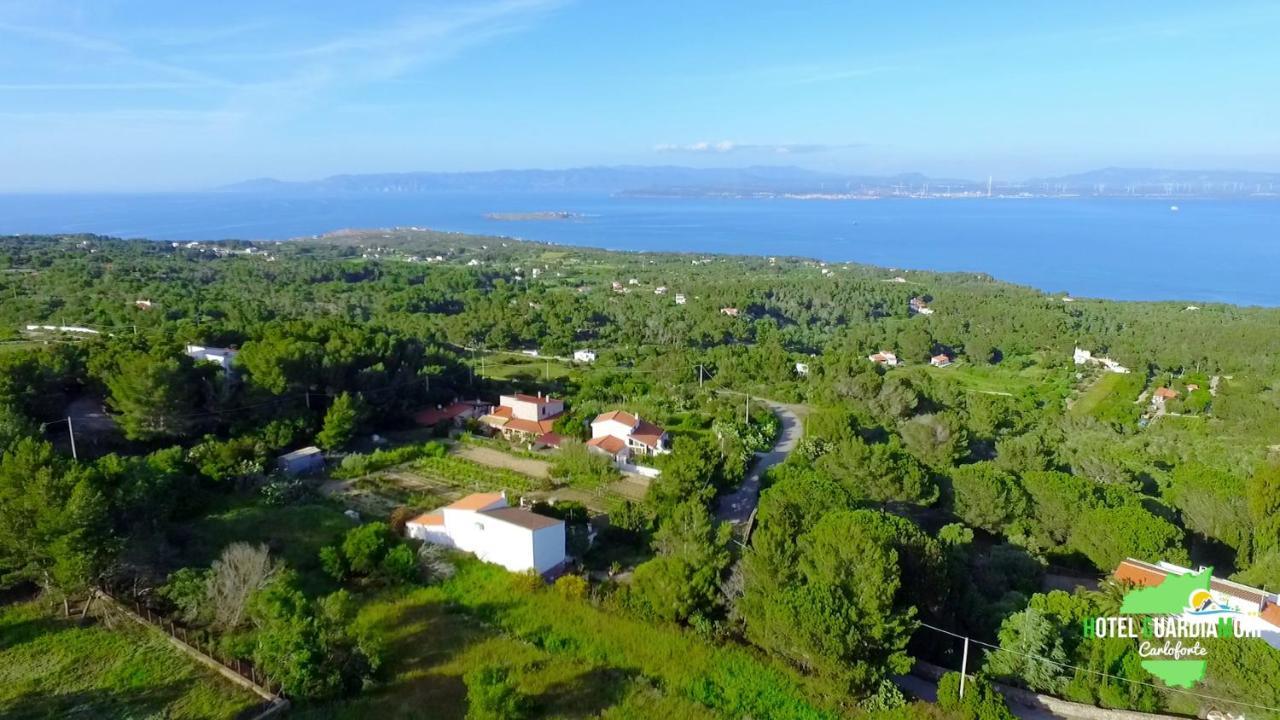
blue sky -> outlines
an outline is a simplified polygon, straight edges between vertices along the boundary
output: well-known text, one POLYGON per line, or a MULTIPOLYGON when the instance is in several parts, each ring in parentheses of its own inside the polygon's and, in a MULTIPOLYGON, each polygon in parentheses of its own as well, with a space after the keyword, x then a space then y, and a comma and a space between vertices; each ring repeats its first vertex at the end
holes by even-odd
POLYGON ((743 165, 784 164, 851 172, 923 171, 934 175, 1015 178, 1118 165, 1280 170, 1280 4, 1215 2, 918 3, 502 0, 352 3, 326 0, 204 3, 101 0, 0 0, 0 190, 197 189, 251 177, 312 178, 336 173, 623 164, 743 165))

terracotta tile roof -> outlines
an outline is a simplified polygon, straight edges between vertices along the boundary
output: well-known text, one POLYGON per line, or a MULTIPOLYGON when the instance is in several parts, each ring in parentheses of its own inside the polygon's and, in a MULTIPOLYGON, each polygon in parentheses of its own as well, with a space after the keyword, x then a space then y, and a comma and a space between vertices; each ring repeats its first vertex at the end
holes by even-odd
POLYGON ((1261 605, 1267 600, 1268 595, 1262 591, 1232 582, 1213 578, 1210 585, 1211 590, 1242 600, 1261 605))
POLYGON ((644 444, 652 448, 657 448, 665 431, 661 428, 651 423, 641 420, 633 431, 631 437, 635 440, 644 444))
POLYGON ((559 447, 563 441, 562 435, 552 432, 547 432, 540 436, 536 440, 537 442, 550 447, 559 447))
POLYGON ((598 448, 607 452, 612 455, 617 453, 625 449, 626 445, 625 441, 615 436, 609 435, 605 435, 593 439, 587 442, 587 446, 598 448))
POLYGON ((1276 627, 1280 627, 1280 605, 1273 603, 1268 603, 1262 610, 1260 614, 1261 618, 1265 621, 1276 627))
POLYGON ((635 416, 624 411, 616 410, 604 413, 597 416, 592 423, 606 422, 611 420, 615 420, 630 427, 636 427, 637 420, 635 416))
POLYGON ((426 526, 442 526, 444 522, 443 514, 438 510, 420 515, 408 521, 407 524, 421 525, 426 526))
POLYGON ((1166 387, 1162 387, 1155 390, 1155 396, 1165 399, 1172 399, 1178 397, 1178 393, 1175 391, 1166 387))
POLYGON ((1125 559, 1114 571, 1113 576, 1117 581, 1130 583, 1140 586, 1154 586, 1162 582, 1168 575, 1167 571, 1150 564, 1131 559, 1125 559))
POLYGON ((526 434, 530 434, 540 436, 547 433, 552 432, 554 425, 554 418, 548 418, 538 422, 517 418, 512 418, 500 427, 504 430, 512 430, 526 434))
POLYGON ((424 409, 415 414, 414 419, 417 424, 427 426, 433 426, 445 420, 452 420, 470 409, 474 405, 467 403, 459 402, 455 402, 445 408, 433 409, 424 409))
POLYGON ((558 400, 549 396, 542 397, 518 393, 511 396, 520 401, 530 403, 542 405, 551 403, 552 402, 558 402, 558 400))
POLYGON ((563 524, 561 520, 542 515, 518 508, 507 507, 483 511, 477 514, 531 530, 537 530, 563 524))
POLYGON ((501 502, 505 503, 505 496, 501 493, 475 493, 462 498, 447 506, 449 509, 464 510, 481 510, 497 502, 501 502))
POLYGON ((509 406, 499 406, 492 411, 491 415, 509 419, 513 417, 513 409, 509 406))

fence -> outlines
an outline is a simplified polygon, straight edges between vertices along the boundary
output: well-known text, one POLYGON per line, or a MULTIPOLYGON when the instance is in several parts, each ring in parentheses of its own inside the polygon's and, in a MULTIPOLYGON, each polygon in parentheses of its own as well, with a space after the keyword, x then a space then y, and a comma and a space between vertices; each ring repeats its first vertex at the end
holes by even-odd
POLYGON ((202 643, 200 637, 146 606, 136 599, 131 602, 126 602, 114 597, 104 590, 97 589, 96 596, 139 624, 165 632, 172 644, 188 656, 209 667, 228 679, 262 697, 270 705, 264 712, 256 716, 253 720, 262 720, 282 713, 290 707, 290 702, 282 696, 280 686, 258 670, 251 662, 236 658, 225 659, 220 657, 215 647, 206 642, 202 643))

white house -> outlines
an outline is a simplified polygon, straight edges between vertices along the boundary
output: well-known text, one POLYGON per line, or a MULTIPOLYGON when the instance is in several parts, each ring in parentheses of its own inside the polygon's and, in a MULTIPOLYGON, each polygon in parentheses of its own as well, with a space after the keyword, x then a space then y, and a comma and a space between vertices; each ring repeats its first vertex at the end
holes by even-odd
POLYGON ((286 454, 279 457, 277 463, 278 469, 289 475, 299 475, 321 470, 324 466, 324 459, 322 451, 318 447, 310 446, 286 454))
POLYGON ((598 358, 594 351, 587 349, 583 349, 581 350, 576 350, 573 355, 573 360, 576 362, 589 363, 593 362, 598 358))
POLYGON ((933 367, 946 367, 952 364, 952 360, 950 356, 945 353, 940 353, 932 357, 930 362, 933 367))
POLYGON ((678 293, 675 296, 675 303, 678 305, 685 305, 687 301, 686 295, 678 293))
POLYGON ((654 294, 658 295, 662 295, 667 293, 667 286, 660 286, 654 289, 654 294))
MULTIPOLYGON (((1252 633, 1276 649, 1280 649, 1280 595, 1212 576, 1209 581, 1208 598, 1199 599, 1196 608, 1189 605, 1180 617, 1187 620, 1217 624, 1222 618, 1229 618, 1239 627, 1252 633)), ((1169 575, 1184 575, 1204 571, 1203 567, 1198 571, 1161 561, 1153 564, 1129 558, 1119 564, 1112 576, 1120 582, 1148 587, 1161 584, 1169 575)), ((1247 637, 1240 642, 1249 642, 1247 637)))
POLYGON ((909 314, 931 315, 934 311, 929 307, 927 302, 924 298, 916 296, 910 299, 909 304, 909 314))
MULTIPOLYGON (((536 396, 522 394, 506 395, 500 396, 500 404, 493 412, 480 418, 481 422, 498 431, 508 438, 516 436, 526 440, 536 440, 552 434, 554 422, 564 411, 564 404, 562 400, 540 394, 536 396)), ((545 444, 559 445, 558 439, 548 438, 545 444)))
POLYGON ((205 361, 214 363, 226 370, 231 369, 238 353, 236 349, 195 345, 186 345, 185 354, 197 361, 205 361))
POLYGON ((796 362, 794 365, 794 370, 797 375, 802 376, 807 376, 809 373, 809 364, 801 362, 796 362))
POLYGON ((541 574, 551 573, 566 562, 565 526, 563 521, 518 508, 509 507, 504 493, 477 493, 465 497, 438 510, 418 516, 406 523, 406 534, 412 538, 469 552, 484 561, 500 565, 514 572, 534 570, 541 574))
POLYGON ((646 456, 666 453, 670 451, 670 439, 665 430, 632 414, 622 411, 612 411, 598 415, 591 423, 592 439, 586 443, 590 450, 608 455, 621 464, 629 463, 632 457, 636 455, 646 456))
POLYGON ((886 350, 882 350, 867 357, 872 362, 879 365, 896 366, 900 364, 899 360, 893 352, 886 350))
POLYGON ((1073 353, 1073 361, 1076 365, 1080 365, 1093 362, 1100 364, 1108 371, 1120 374, 1128 374, 1130 370, 1116 361, 1106 357, 1096 357, 1089 351, 1075 346, 1073 353))

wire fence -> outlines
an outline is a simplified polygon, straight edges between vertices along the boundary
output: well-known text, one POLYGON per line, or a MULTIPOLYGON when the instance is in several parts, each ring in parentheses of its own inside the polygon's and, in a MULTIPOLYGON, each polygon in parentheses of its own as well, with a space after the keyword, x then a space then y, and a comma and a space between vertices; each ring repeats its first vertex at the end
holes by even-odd
POLYGON ((924 628, 974 644, 993 652, 999 652, 1048 663, 1066 669, 1101 677, 1112 681, 1147 687, 1163 692, 1169 692, 1204 700, 1280 714, 1280 708, 1246 702, 1157 684, 1111 674, 1055 660, 1042 656, 1029 653, 1024 653, 972 638, 962 634, 924 622, 918 623, 924 628))
POLYGON ((226 657, 205 634, 191 629, 169 617, 153 609, 136 596, 130 600, 122 600, 102 589, 97 589, 98 595, 118 608, 127 612, 136 620, 163 632, 183 646, 186 651, 197 654, 239 676, 254 687, 258 694, 271 701, 283 700, 282 687, 249 661, 241 658, 226 657))

